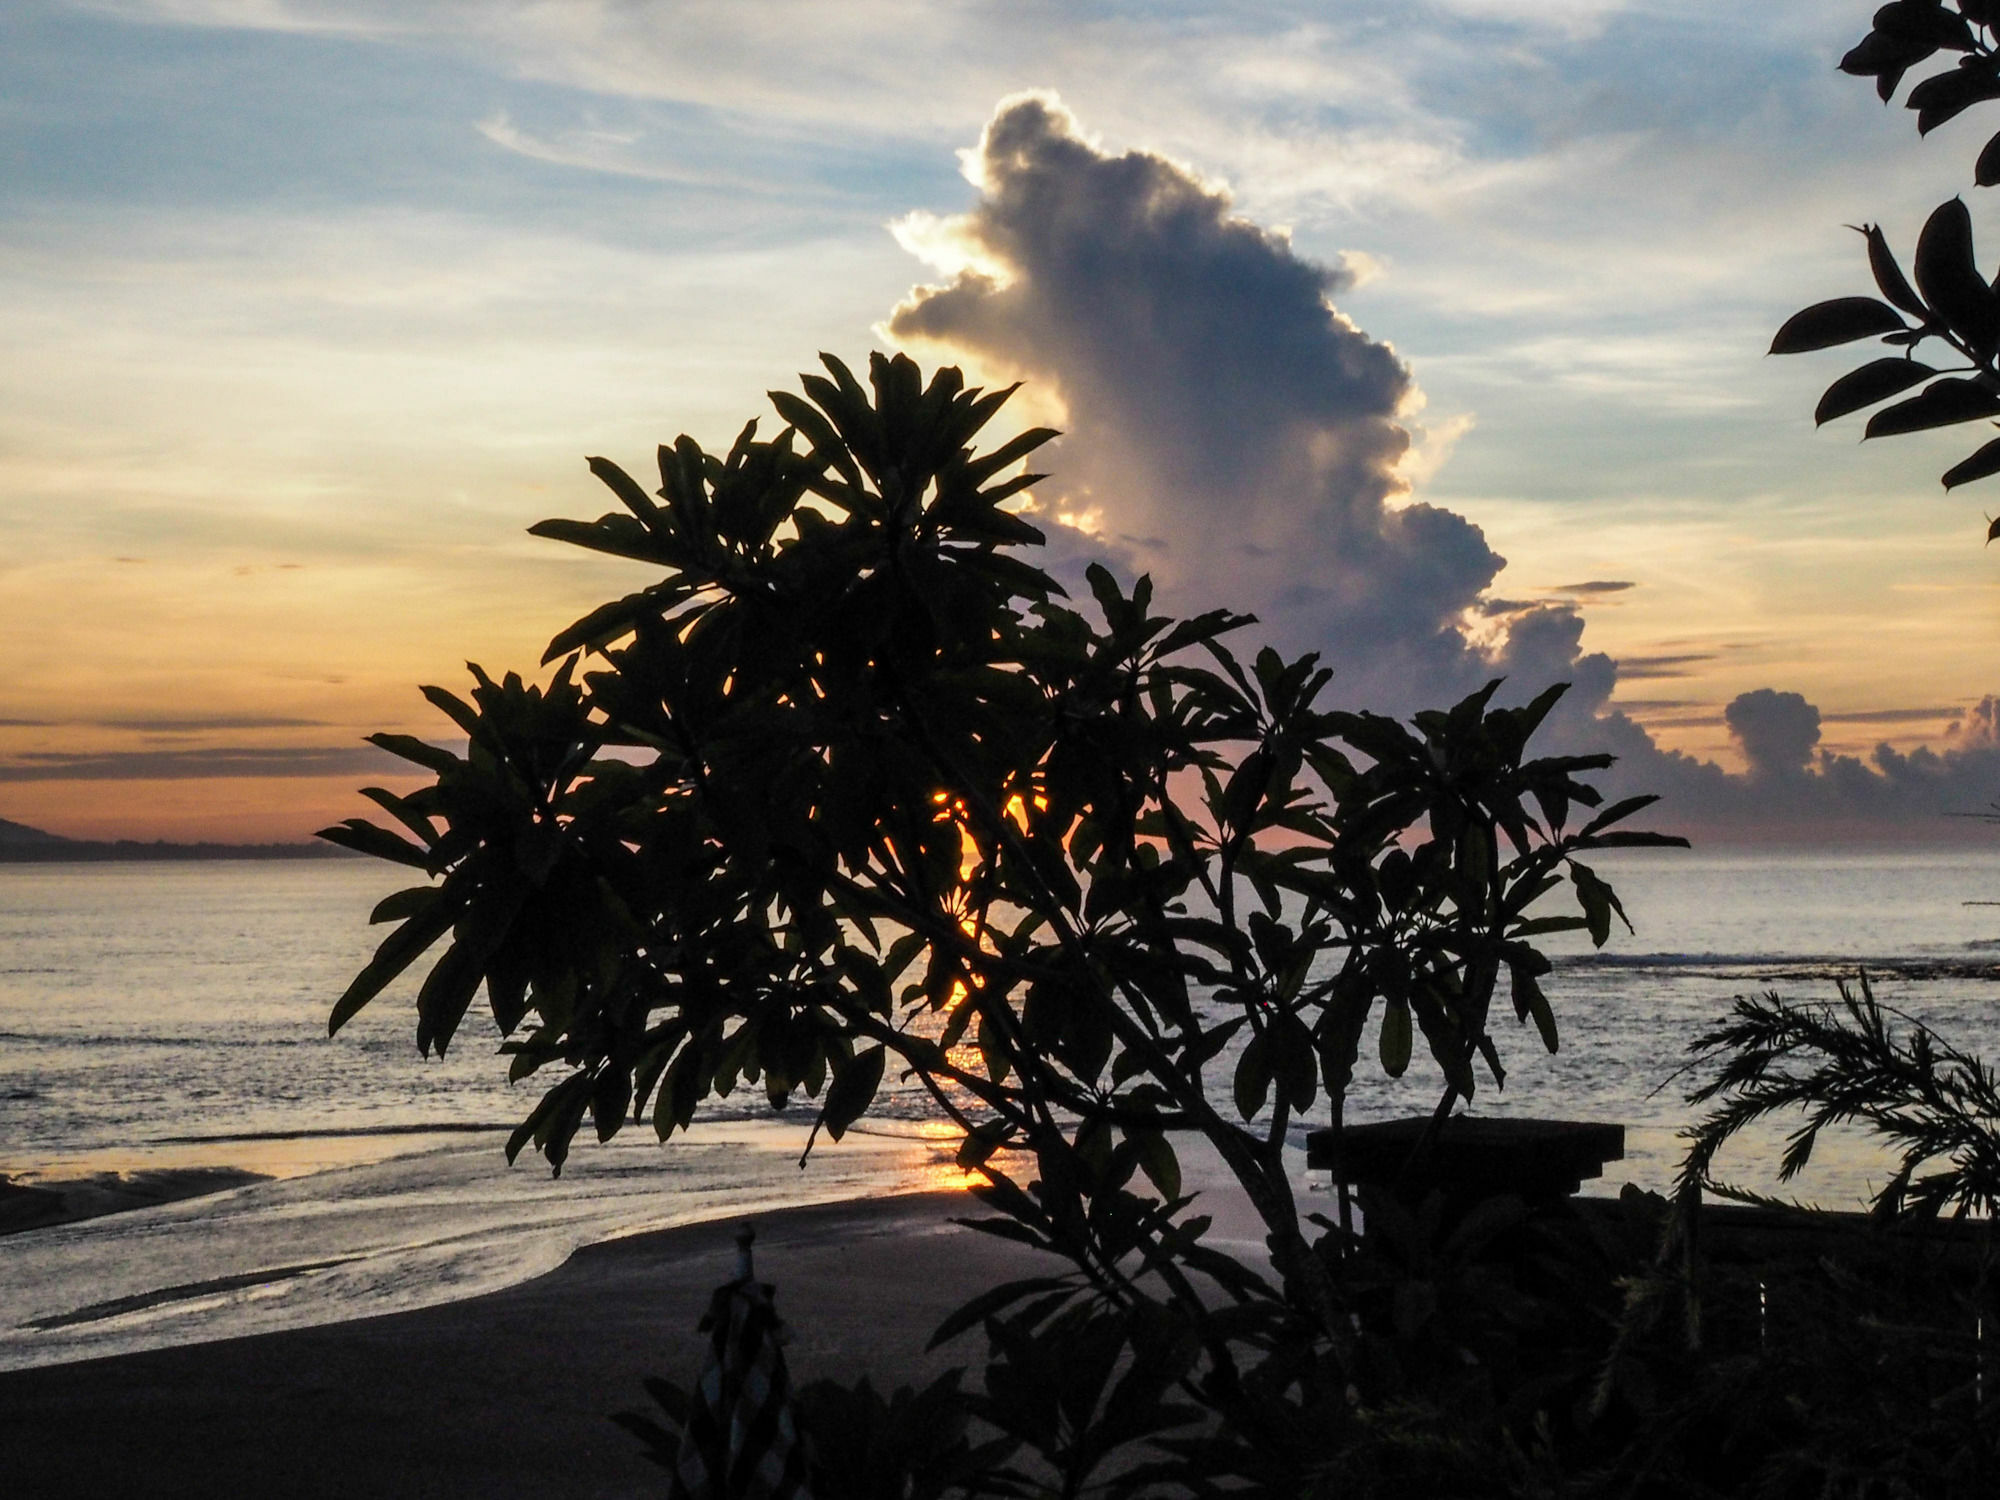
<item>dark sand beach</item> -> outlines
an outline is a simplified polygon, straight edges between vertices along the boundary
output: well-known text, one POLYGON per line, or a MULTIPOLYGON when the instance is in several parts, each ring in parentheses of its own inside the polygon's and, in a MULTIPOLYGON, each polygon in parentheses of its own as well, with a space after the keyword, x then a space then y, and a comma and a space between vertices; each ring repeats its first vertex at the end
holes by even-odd
MULTIPOLYGON (((641 1382, 651 1374, 691 1381, 705 1346, 695 1328, 713 1288, 734 1275, 736 1220, 723 1220, 588 1246, 553 1274, 476 1299, 367 1320, 0 1374, 0 1490, 10 1497, 228 1494, 300 1497, 622 1497, 664 1494, 666 1477, 608 1417, 620 1409, 650 1409, 641 1382)), ((776 1284, 779 1310, 793 1328, 787 1355, 796 1380, 869 1373, 880 1387, 923 1379, 983 1352, 977 1335, 931 1355, 923 1349, 938 1321, 970 1295, 1000 1280, 1062 1268, 1033 1251, 949 1222, 981 1207, 963 1194, 928 1193, 765 1214, 756 1218, 758 1276, 776 1284)))

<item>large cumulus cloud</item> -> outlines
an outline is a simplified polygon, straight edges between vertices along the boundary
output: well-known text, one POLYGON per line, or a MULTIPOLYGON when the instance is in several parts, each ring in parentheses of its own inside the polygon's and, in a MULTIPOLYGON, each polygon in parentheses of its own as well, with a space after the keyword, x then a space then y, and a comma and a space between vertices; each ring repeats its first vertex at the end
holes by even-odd
MULTIPOLYGON (((1301 258, 1283 236, 1234 215, 1228 194, 1158 154, 1100 151, 1054 98, 1032 93, 1002 102, 968 163, 982 198, 964 217, 905 226, 905 239, 957 271, 948 285, 919 289, 889 320, 893 337, 946 345, 1028 378, 1063 402, 1066 434, 1052 458, 1067 511, 1102 519, 1101 545, 1148 572, 1183 607, 1224 603, 1260 614, 1267 635, 1292 648, 1324 650, 1347 700, 1404 711, 1477 686, 1493 667, 1467 626, 1504 562, 1468 519, 1405 497, 1398 467, 1412 444, 1401 415, 1417 400, 1409 369, 1390 347, 1356 328, 1328 300, 1350 281, 1346 270, 1301 258)), ((1555 649, 1555 659, 1519 662, 1547 679, 1573 664, 1573 611, 1546 606, 1508 650, 1505 622, 1480 615, 1502 658, 1519 658, 1530 642, 1555 649)))
POLYGON ((1821 730, 1819 710, 1800 694, 1763 688, 1736 696, 1725 710, 1725 721, 1742 751, 1751 777, 1762 779, 1803 775, 1819 741, 1821 730))

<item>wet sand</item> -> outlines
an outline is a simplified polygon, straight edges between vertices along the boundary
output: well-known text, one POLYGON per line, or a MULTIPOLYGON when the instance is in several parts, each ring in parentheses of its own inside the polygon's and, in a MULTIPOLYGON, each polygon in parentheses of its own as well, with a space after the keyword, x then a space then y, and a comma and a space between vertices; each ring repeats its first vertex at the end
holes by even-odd
MULTIPOLYGON (((467 1301, 339 1324, 0 1374, 0 1445, 9 1497, 113 1494, 342 1496, 619 1497, 664 1494, 666 1477, 608 1417, 621 1409, 651 1410, 641 1383, 650 1374, 691 1382, 705 1347, 696 1327, 712 1288, 734 1275, 736 1220, 727 1219, 588 1246, 550 1275, 467 1301)), ((796 1380, 869 1373, 881 1388, 927 1378, 983 1352, 977 1334, 930 1355, 923 1348, 939 1321, 970 1296, 1002 1280, 1063 1269, 1034 1251, 950 1223, 981 1207, 962 1193, 924 1193, 758 1215, 757 1273, 777 1286, 778 1307, 793 1329, 787 1357, 796 1380)))
POLYGON ((212 1166, 112 1172, 21 1182, 0 1173, 0 1236, 219 1193, 266 1179, 268 1174, 224 1166, 212 1166))

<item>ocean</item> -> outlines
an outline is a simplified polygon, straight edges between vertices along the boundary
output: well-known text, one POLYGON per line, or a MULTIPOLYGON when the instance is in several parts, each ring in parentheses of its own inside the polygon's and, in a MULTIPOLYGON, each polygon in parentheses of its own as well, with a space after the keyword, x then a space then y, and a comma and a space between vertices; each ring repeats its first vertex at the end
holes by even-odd
MULTIPOLYGON (((640 1127, 601 1147, 582 1136, 560 1180, 530 1155, 510 1169, 501 1158, 505 1132, 539 1097, 533 1080, 510 1088, 491 1033, 469 1018, 447 1059, 421 1059, 414 1045, 412 976, 329 1040, 325 1012, 382 935, 365 918, 396 877, 368 861, 0 866, 0 1172, 28 1183, 218 1166, 263 1174, 227 1192, 0 1238, 0 1369, 392 1311, 474 1294, 553 1268, 578 1245, 623 1232, 957 1182, 945 1137, 914 1090, 890 1088, 869 1128, 797 1165, 809 1118, 772 1116, 753 1091, 723 1101, 696 1136, 661 1147, 640 1127)), ((1688 1042, 1743 994, 1773 989, 1797 999, 1832 999, 1836 979, 1866 967, 1880 996, 1961 1045, 2000 1061, 2000 908, 1966 904, 2000 898, 2000 839, 1993 853, 1725 855, 1650 852, 1598 861, 1634 920, 1601 954, 1567 941, 1547 988, 1561 1028, 1561 1050, 1549 1057, 1531 1028, 1501 1027, 1507 1086, 1473 1101, 1479 1111, 1615 1121, 1627 1125, 1627 1156, 1589 1190, 1666 1186, 1679 1159, 1676 1133, 1690 1118, 1676 1075, 1688 1042)), ((1830 1206, 1856 1206, 1883 1175, 1881 1155, 1855 1135, 1831 1139, 1791 1193, 1830 1206)), ((1349 1118, 1382 1118, 1429 1108, 1435 1072, 1389 1081, 1365 1054, 1349 1118)), ((1774 1134, 1724 1164, 1746 1186, 1773 1189, 1774 1134)))

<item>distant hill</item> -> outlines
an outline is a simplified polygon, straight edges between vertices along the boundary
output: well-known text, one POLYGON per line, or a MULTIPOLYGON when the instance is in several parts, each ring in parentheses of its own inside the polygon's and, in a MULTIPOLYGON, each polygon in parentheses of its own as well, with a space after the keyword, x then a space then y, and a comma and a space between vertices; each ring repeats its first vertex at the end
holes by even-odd
POLYGON ((276 860, 350 857, 349 851, 323 842, 252 844, 142 842, 133 840, 95 841, 71 839, 0 818, 0 863, 208 860, 276 860))
POLYGON ((75 842, 58 835, 0 818, 0 848, 17 847, 47 847, 75 842))

